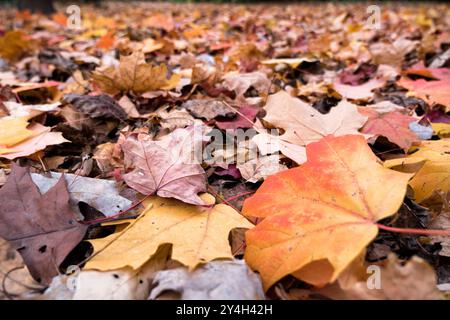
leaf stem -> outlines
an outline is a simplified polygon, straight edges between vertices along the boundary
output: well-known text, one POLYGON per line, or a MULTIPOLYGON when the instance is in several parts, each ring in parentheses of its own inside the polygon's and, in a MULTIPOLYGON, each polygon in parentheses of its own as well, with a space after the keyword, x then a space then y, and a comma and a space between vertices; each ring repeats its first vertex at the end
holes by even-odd
POLYGON ((378 227, 380 229, 393 232, 405 234, 429 235, 442 236, 446 236, 450 237, 450 231, 444 230, 438 230, 434 229, 430 230, 424 229, 404 228, 399 228, 386 226, 381 224, 376 224, 378 227))
POLYGON ((80 221, 80 223, 88 225, 91 225, 106 222, 110 221, 115 218, 128 212, 132 210, 142 203, 145 200, 152 195, 146 195, 146 196, 125 210, 111 216, 109 216, 102 218, 92 220, 88 221, 80 221))
POLYGON ((226 199, 227 202, 232 201, 241 197, 255 193, 255 191, 249 191, 247 192, 241 193, 233 196, 226 199))

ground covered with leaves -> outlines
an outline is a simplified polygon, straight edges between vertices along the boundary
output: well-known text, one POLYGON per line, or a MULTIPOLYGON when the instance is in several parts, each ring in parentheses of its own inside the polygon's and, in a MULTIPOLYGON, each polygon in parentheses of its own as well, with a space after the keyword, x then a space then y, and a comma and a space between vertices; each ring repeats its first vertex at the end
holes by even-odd
POLYGON ((49 16, 4 9, 0 11, 0 295, 4 299, 442 299, 450 289, 450 7, 443 4, 383 4, 377 17, 367 13, 367 4, 260 5, 156 4, 105 2, 99 7, 81 7, 81 25, 74 28, 61 5, 59 13, 49 16))

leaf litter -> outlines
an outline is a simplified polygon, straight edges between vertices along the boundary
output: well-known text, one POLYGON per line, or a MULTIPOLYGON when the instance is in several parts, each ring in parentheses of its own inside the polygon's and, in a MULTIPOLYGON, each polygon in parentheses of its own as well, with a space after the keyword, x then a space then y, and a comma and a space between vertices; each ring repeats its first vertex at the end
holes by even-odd
POLYGON ((100 7, 82 5, 82 27, 71 31, 62 12, 48 16, 1 8, 0 50, 0 299, 317 299, 443 299, 450 283, 449 239, 450 159, 449 22, 440 12, 450 12, 446 4, 408 6, 383 4, 379 29, 368 24, 365 4, 259 4, 254 6, 203 4, 135 3, 101 1, 100 7), (380 267, 382 290, 368 290, 369 268, 380 267))

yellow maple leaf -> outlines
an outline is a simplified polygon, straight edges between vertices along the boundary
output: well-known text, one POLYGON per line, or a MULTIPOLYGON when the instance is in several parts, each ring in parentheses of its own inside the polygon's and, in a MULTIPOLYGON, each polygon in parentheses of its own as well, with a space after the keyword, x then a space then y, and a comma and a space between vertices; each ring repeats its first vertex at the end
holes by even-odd
POLYGON ((145 62, 144 53, 139 51, 127 56, 120 56, 120 63, 118 67, 110 67, 102 71, 95 71, 92 77, 94 82, 99 86, 101 90, 107 93, 114 94, 121 92, 133 91, 135 93, 142 93, 166 88, 167 86, 170 88, 174 87, 174 82, 179 82, 175 79, 167 79, 167 67, 163 64, 157 66, 153 66, 145 62))
POLYGON ((17 118, 4 118, 0 119, 0 146, 6 147, 10 147, 27 139, 35 135, 35 133, 31 130, 27 129, 28 124, 28 117, 19 117, 17 118))
MULTIPOLYGON (((127 266, 138 269, 154 255, 160 245, 165 244, 172 244, 172 258, 193 269, 199 264, 220 258, 232 258, 228 237, 230 231, 234 228, 252 228, 252 224, 232 208, 223 204, 219 204, 212 207, 189 205, 177 200, 154 196, 144 201, 145 210, 140 217, 124 229, 105 238, 90 240, 94 247, 94 257, 87 263, 86 269, 109 270, 122 268, 127 266)), ((203 194, 202 200, 210 204, 214 204, 214 199, 211 195, 203 194)))
POLYGON ((450 135, 450 124, 448 123, 431 123, 433 130, 438 136, 442 138, 445 137, 449 137, 450 135))
POLYGON ((403 172, 417 172, 410 184, 414 191, 415 200, 420 203, 432 196, 434 192, 440 190, 446 192, 450 190, 450 138, 433 141, 422 141, 418 147, 411 148, 410 151, 418 150, 404 158, 393 159, 385 161, 384 166, 403 172))

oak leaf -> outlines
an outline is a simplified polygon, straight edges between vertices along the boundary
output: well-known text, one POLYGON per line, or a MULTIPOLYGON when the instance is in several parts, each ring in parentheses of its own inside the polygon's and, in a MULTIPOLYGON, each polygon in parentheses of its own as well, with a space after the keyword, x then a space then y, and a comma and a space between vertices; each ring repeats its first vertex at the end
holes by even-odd
MULTIPOLYGON (((86 268, 106 271, 121 268, 128 266, 134 269, 138 269, 154 255, 160 245, 167 244, 172 244, 172 258, 187 266, 192 270, 198 265, 217 259, 232 259, 232 255, 228 239, 229 232, 234 228, 251 228, 253 225, 231 207, 223 204, 212 206, 197 206, 186 204, 174 199, 169 199, 153 196, 143 202, 145 209, 141 216, 121 232, 115 233, 105 238, 90 240, 94 247, 94 257, 87 263, 86 268)), ((202 194, 203 202, 213 205, 216 200, 208 194, 202 194)))
POLYGON ((337 279, 339 275, 351 262, 377 235, 378 229, 376 222, 395 213, 400 206, 405 195, 408 181, 411 175, 389 170, 383 167, 367 145, 364 137, 356 135, 348 135, 340 137, 328 136, 317 142, 309 144, 306 148, 308 161, 300 167, 283 171, 267 178, 254 195, 244 202, 243 213, 247 216, 266 218, 246 234, 247 245, 245 259, 249 265, 260 273, 266 290, 283 277, 289 274, 314 285, 321 286, 337 279))
POLYGON ((11 173, 7 182, 0 190, 0 236, 8 241, 22 256, 33 278, 44 284, 49 284, 52 278, 58 274, 58 268, 68 254, 83 238, 88 227, 77 222, 77 215, 70 209, 69 196, 65 180, 61 178, 55 185, 42 195, 32 180, 28 169, 14 165, 11 173))

